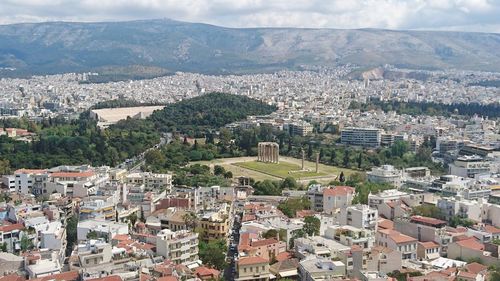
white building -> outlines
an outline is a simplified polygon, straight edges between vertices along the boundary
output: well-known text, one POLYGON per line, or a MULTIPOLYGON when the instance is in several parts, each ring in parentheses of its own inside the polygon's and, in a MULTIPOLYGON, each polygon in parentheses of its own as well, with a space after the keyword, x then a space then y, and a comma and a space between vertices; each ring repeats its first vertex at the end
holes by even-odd
POLYGON ((387 183, 392 185, 398 188, 402 185, 403 174, 401 170, 395 169, 395 167, 391 165, 384 165, 380 167, 374 167, 371 171, 367 172, 367 177, 368 181, 372 182, 381 183, 387 183))
POLYGON ((177 264, 188 264, 194 262, 198 260, 198 234, 185 230, 174 232, 168 229, 164 229, 157 234, 156 244, 157 254, 162 256, 172 261, 177 264))
POLYGON ((131 173, 125 177, 126 183, 134 185, 144 185, 146 189, 150 190, 157 189, 164 189, 170 191, 172 187, 172 174, 158 174, 147 172, 142 172, 140 173, 131 173))
POLYGON ((477 174, 489 174, 491 170, 491 161, 485 161, 482 157, 475 155, 472 156, 462 156, 457 158, 454 162, 449 164, 449 170, 450 174, 462 177, 474 178, 477 174))
POLYGON ((357 204, 359 205, 350 206, 346 208, 342 208, 340 211, 339 221, 341 225, 348 225, 353 226, 359 228, 376 230, 378 222, 378 210, 370 208, 368 205, 357 204))
POLYGON ((128 224, 124 223, 120 223, 112 221, 104 221, 88 220, 78 222, 77 231, 77 237, 78 241, 87 241, 87 234, 92 231, 97 233, 98 237, 107 237, 110 242, 114 235, 123 234, 128 234, 128 224))

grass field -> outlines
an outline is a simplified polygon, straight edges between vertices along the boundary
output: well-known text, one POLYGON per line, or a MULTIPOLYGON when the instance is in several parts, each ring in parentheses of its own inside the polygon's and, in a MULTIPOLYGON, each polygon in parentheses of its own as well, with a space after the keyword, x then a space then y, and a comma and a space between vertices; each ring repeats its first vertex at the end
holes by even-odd
POLYGON ((271 175, 277 177, 284 178, 288 177, 292 177, 296 179, 314 177, 326 176, 326 174, 321 172, 316 173, 315 171, 300 171, 301 167, 298 165, 293 163, 280 161, 282 162, 277 164, 273 163, 266 163, 254 161, 244 162, 234 163, 233 165, 271 175))
POLYGON ((346 176, 358 171, 321 164, 319 164, 319 173, 314 173, 315 169, 315 163, 310 161, 305 161, 305 168, 309 170, 305 172, 299 172, 288 174, 288 171, 300 170, 301 160, 295 158, 285 157, 280 157, 280 164, 268 164, 256 162, 256 157, 243 157, 231 158, 215 159, 211 161, 198 161, 190 163, 192 164, 198 164, 207 165, 213 168, 214 165, 222 165, 227 171, 231 171, 235 177, 240 176, 244 176, 253 178, 257 181, 261 181, 266 179, 277 180, 290 176, 295 178, 299 181, 305 183, 313 179, 322 183, 327 183, 336 179, 342 170, 346 176))

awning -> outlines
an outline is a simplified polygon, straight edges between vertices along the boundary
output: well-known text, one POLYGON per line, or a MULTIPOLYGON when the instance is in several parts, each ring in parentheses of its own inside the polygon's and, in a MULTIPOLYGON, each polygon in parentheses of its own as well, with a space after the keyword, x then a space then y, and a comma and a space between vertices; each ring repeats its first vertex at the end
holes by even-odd
POLYGON ((280 272, 279 273, 278 275, 282 278, 295 276, 299 276, 298 275, 297 269, 294 269, 292 270, 280 272))

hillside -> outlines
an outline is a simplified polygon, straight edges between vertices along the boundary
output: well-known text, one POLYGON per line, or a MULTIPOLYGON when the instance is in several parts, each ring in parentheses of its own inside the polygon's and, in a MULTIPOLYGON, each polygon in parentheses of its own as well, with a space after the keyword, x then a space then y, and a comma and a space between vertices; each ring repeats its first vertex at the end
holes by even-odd
POLYGON ((125 67, 135 66, 133 76, 153 76, 174 71, 188 71, 208 73, 240 73, 269 71, 286 68, 297 69, 304 65, 331 65, 353 63, 368 67, 389 64, 406 67, 432 69, 452 68, 478 70, 500 71, 500 34, 456 32, 398 31, 369 29, 347 30, 323 29, 269 28, 232 29, 203 24, 181 22, 169 20, 95 23, 68 23, 62 22, 6 25, 0 26, 0 75, 7 76, 55 73, 74 71, 104 70, 113 78, 112 68, 116 68, 118 73, 125 67), (155 73, 142 73, 150 70, 155 73))
POLYGON ((264 115, 269 114, 276 110, 275 107, 247 97, 222 93, 211 93, 168 105, 162 111, 157 111, 147 120, 152 120, 157 128, 162 131, 173 130, 180 130, 186 132, 190 130, 195 130, 195 133, 200 133, 202 129, 217 129, 227 124, 237 121, 244 120, 247 116, 254 115, 264 115))

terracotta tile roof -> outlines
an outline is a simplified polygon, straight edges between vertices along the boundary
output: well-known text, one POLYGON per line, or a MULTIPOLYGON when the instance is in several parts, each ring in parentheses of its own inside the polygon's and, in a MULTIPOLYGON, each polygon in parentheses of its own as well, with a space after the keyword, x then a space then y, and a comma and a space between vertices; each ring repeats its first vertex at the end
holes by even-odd
POLYGON ((345 196, 349 194, 353 194, 355 191, 356 190, 352 187, 348 186, 336 186, 332 188, 325 188, 323 191, 323 196, 345 196))
POLYGON ((172 276, 168 276, 164 277, 161 277, 156 280, 158 281, 178 281, 178 279, 176 277, 172 276))
POLYGON ((7 276, 0 277, 0 281, 22 281, 26 280, 25 278, 16 274, 11 274, 9 275, 5 275, 7 276))
POLYGON ((497 228, 491 225, 485 225, 484 227, 484 231, 489 233, 496 234, 500 233, 500 228, 497 228))
POLYGON ((121 277, 116 275, 111 275, 113 276, 100 277, 102 278, 89 279, 86 281, 122 281, 122 279, 121 277))
POLYGON ((261 257, 248 257, 246 258, 242 258, 238 261, 238 265, 249 265, 254 264, 269 263, 269 260, 261 257))
POLYGON ((204 277, 215 277, 219 276, 220 273, 221 272, 215 269, 202 266, 195 269, 195 273, 199 278, 204 277))
POLYGON ((469 238, 469 239, 457 241, 456 243, 461 246, 467 248, 477 250, 484 250, 484 244, 483 244, 479 242, 474 238, 469 238))
POLYGON ((256 219, 256 216, 254 215, 244 215, 242 218, 242 222, 245 222, 252 221, 256 219))
POLYGON ((403 234, 397 231, 393 230, 392 230, 383 229, 378 231, 380 232, 387 235, 389 239, 393 240, 396 244, 404 243, 417 242, 417 239, 414 238, 403 234))
POLYGON ((265 239, 251 242, 251 246, 254 247, 266 246, 269 245, 279 243, 279 241, 277 239, 273 238, 268 238, 270 239, 265 239))
POLYGON ((445 221, 433 218, 420 216, 412 216, 411 219, 412 222, 421 223, 430 225, 435 226, 439 226, 447 223, 445 221))
POLYGON ((475 273, 477 273, 476 274, 487 270, 488 268, 488 267, 483 265, 476 262, 468 264, 464 267, 466 268, 468 272, 475 273))
POLYGON ((60 178, 79 177, 90 177, 94 175, 94 172, 92 171, 88 171, 86 172, 57 172, 51 173, 51 176, 54 177, 60 178))
POLYGON ((15 171, 14 174, 37 174, 44 173, 48 170, 42 169, 19 169, 15 171))
POLYGON ((289 252, 283 252, 281 253, 277 254, 275 258, 278 262, 286 260, 291 258, 294 256, 289 252))
POLYGON ((14 224, 4 225, 0 226, 0 231, 3 232, 9 232, 15 230, 21 230, 25 228, 23 225, 18 223, 19 224, 14 224))
POLYGON ((423 248, 427 249, 436 248, 440 247, 440 245, 432 241, 427 241, 429 242, 418 242, 418 244, 420 244, 423 248))
POLYGON ((308 216, 312 216, 316 214, 316 212, 312 210, 298 210, 300 211, 296 211, 296 217, 299 218, 304 218, 308 216))
POLYGON ((378 223, 378 227, 384 229, 393 229, 394 227, 394 222, 390 220, 386 219, 379 219, 378 223))
POLYGON ((394 229, 394 222, 390 220, 384 219, 379 219, 378 222, 378 227, 384 229, 394 229))
POLYGON ((55 274, 39 278, 32 280, 41 281, 47 281, 51 280, 56 281, 68 281, 79 280, 79 275, 78 271, 67 271, 69 272, 58 273, 60 274, 55 274))
POLYGON ((475 273, 473 273, 465 271, 460 271, 457 276, 457 277, 461 278, 460 277, 468 279, 474 279, 475 281, 477 274, 475 273))

